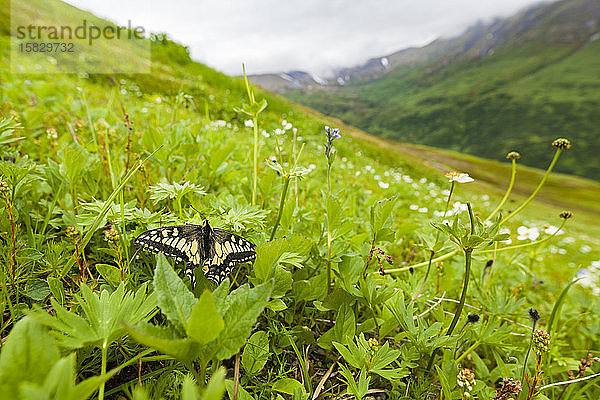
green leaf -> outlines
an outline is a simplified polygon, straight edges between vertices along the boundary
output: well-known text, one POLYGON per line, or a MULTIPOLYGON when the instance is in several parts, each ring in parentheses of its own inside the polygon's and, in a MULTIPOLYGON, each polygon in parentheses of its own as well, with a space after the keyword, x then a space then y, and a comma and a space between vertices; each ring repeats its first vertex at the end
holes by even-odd
POLYGON ((280 392, 289 395, 293 395, 296 389, 300 388, 304 391, 303 385, 298 381, 294 379, 290 378, 284 378, 275 382, 272 387, 272 390, 280 392))
POLYGON ((275 283, 272 295, 273 298, 280 298, 284 296, 288 291, 292 289, 293 281, 292 273, 287 270, 281 266, 277 266, 275 269, 274 274, 275 283))
POLYGON ((288 308, 286 304, 283 300, 279 299, 274 299, 268 302, 266 306, 266 307, 275 312, 282 311, 288 308))
POLYGON ((388 380, 394 383, 399 383, 397 382, 411 373, 407 369, 399 368, 395 369, 372 369, 371 372, 375 373, 388 380))
POLYGON ((452 390, 445 373, 444 373, 440 367, 436 365, 435 368, 441 383, 442 389, 443 394, 445 399, 452 399, 452 390))
POLYGON ((199 399, 204 400, 222 400, 225 390, 225 378, 226 372, 224 368, 220 367, 212 376, 207 386, 199 399))
POLYGON ((145 323, 139 323, 135 325, 125 325, 125 328, 131 337, 140 343, 145 345, 165 354, 170 355, 185 363, 189 363, 196 359, 201 353, 201 349, 199 344, 188 338, 181 338, 172 328, 160 327, 145 323))
POLYGON ((222 313, 225 324, 225 329, 216 341, 216 346, 215 350, 216 356, 219 360, 227 359, 234 355, 245 343, 258 317, 261 313, 269 300, 274 284, 272 280, 251 289, 246 285, 241 287, 230 293, 225 302, 224 309, 222 313))
POLYGON ((382 228, 375 232, 375 242, 384 242, 382 241, 393 242, 395 239, 395 231, 389 228, 382 228))
POLYGON ((52 277, 48 277, 47 280, 49 288, 51 292, 54 297, 60 304, 64 304, 65 298, 64 292, 64 288, 62 282, 60 278, 52 277))
POLYGON ((556 301, 552 310, 547 326, 550 337, 555 337, 553 336, 558 326, 558 321, 564 300, 565 300, 569 290, 579 279, 575 279, 566 286, 562 291, 559 297, 556 301))
POLYGON ((51 294, 51 292, 48 284, 45 280, 41 279, 30 279, 27 283, 25 289, 25 294, 30 298, 37 301, 41 301, 51 294))
POLYGON ((26 316, 16 323, 3 346, 0 355, 0 385, 3 389, 2 398, 11 399, 18 399, 18 387, 23 382, 31 382, 37 384, 42 384, 48 372, 59 358, 59 351, 53 339, 48 333, 46 328, 33 318, 26 316))
POLYGON ((80 400, 86 400, 96 391, 100 384, 111 378, 120 369, 113 369, 104 375, 91 377, 75 385, 76 369, 75 353, 71 353, 70 355, 57 361, 49 371, 42 385, 31 382, 23 382, 20 386, 20 390, 21 398, 26 400, 51 399, 80 400))
MULTIPOLYGON (((254 400, 254 398, 240 385, 238 385, 237 396, 238 400, 254 400)), ((234 388, 234 382, 231 380, 226 380, 225 383, 229 398, 233 400, 234 388)))
POLYGON ((372 232, 376 237, 377 233, 383 228, 389 219, 396 203, 397 197, 391 197, 393 198, 388 198, 377 201, 371 208, 371 220, 370 220, 372 232))
MULTIPOLYGON (((352 367, 357 368, 361 368, 362 362, 358 358, 357 352, 353 352, 346 347, 342 344, 334 341, 333 344, 340 354, 352 367)), ((353 346, 353 342, 348 345, 351 347, 357 347, 353 346)))
POLYGON ((229 278, 225 278, 218 287, 214 290, 212 294, 215 301, 216 308, 222 316, 224 314, 225 303, 229 293, 230 283, 229 278))
POLYGON ((186 286, 180 277, 175 272, 162 253, 157 256, 157 264, 155 270, 153 283, 157 298, 159 307, 173 325, 183 333, 193 308, 197 301, 193 294, 186 286))
POLYGON ((123 283, 112 293, 105 290, 98 294, 93 292, 83 283, 81 289, 81 296, 76 296, 77 301, 85 314, 86 319, 68 310, 59 304, 55 299, 51 299, 51 303, 55 311, 55 317, 42 310, 36 311, 30 314, 39 322, 52 328, 60 344, 68 348, 77 348, 87 345, 93 345, 99 347, 112 343, 124 334, 121 323, 132 324, 149 319, 157 304, 154 293, 147 294, 147 284, 142 284, 136 292, 126 291, 123 283))
POLYGON ((241 359, 241 363, 245 370, 250 375, 255 375, 262 370, 268 360, 270 354, 269 349, 269 338, 266 332, 262 331, 257 331, 248 340, 244 348, 241 359))
POLYGON ((289 237, 277 239, 260 245, 256 248, 257 257, 254 263, 253 268, 255 275, 261 282, 265 282, 275 274, 274 269, 280 263, 294 264, 297 268, 302 266, 299 262, 305 254, 307 254, 310 248, 310 242, 298 235, 293 235, 289 237))
POLYGON ((199 298, 191 313, 186 329, 188 336, 201 344, 206 344, 216 339, 224 327, 224 322, 217 309, 214 298, 209 290, 205 290, 199 298))
POLYGON ((114 286, 118 286, 121 281, 121 270, 115 266, 107 264, 96 264, 96 268, 105 280, 110 284, 114 286))
POLYGON ((198 389, 192 377, 188 373, 184 378, 182 385, 181 392, 181 400, 198 400, 200 396, 199 395, 198 389))
POLYGON ((340 307, 340 308, 337 314, 334 327, 334 332, 335 340, 340 343, 346 345, 352 341, 356 333, 356 324, 354 312, 352 308, 349 305, 345 304, 340 307))

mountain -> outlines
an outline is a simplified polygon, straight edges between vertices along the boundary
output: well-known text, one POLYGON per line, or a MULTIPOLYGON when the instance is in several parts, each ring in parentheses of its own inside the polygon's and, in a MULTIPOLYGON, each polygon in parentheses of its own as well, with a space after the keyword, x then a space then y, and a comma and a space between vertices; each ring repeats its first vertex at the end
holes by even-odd
MULTIPOLYGON (((430 145, 494 159, 512 150, 529 149, 522 163, 541 168, 548 166, 547 144, 553 137, 564 136, 572 140, 575 157, 559 166, 560 171, 600 180, 600 112, 600 3, 596 0, 563 0, 526 9, 509 18, 495 20, 489 24, 478 23, 456 38, 437 40, 424 47, 407 49, 382 57, 370 60, 362 66, 340 70, 323 85, 313 81, 291 81, 275 88, 289 98, 377 135, 406 142, 430 145)), ((254 81, 268 88, 267 82, 277 82, 273 75, 270 80, 254 81)))

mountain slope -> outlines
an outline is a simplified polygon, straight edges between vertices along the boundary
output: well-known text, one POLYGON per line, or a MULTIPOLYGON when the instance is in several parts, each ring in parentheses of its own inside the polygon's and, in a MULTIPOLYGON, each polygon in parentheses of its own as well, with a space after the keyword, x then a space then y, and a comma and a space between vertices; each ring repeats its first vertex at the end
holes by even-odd
POLYGON ((458 38, 435 42, 421 50, 422 58, 414 57, 415 50, 410 51, 411 57, 402 59, 402 52, 396 54, 397 59, 388 56, 389 68, 373 80, 360 73, 353 80, 351 70, 347 73, 350 77, 344 86, 325 86, 315 90, 293 90, 285 96, 383 137, 455 150, 493 159, 512 150, 525 148, 532 149, 522 163, 542 168, 545 164, 543 144, 558 136, 568 136, 574 143, 573 152, 576 156, 560 165, 559 171, 600 179, 600 164, 596 156, 600 151, 600 43, 600 3, 592 0, 571 0, 544 5, 521 12, 513 17, 486 25, 477 25, 458 38))

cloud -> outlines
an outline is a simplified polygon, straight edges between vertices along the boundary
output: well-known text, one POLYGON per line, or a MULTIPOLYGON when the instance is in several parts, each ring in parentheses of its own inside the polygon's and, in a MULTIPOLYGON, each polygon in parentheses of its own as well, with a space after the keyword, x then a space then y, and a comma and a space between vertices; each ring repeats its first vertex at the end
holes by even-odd
POLYGON ((372 57, 381 56, 410 46, 421 46, 436 38, 457 35, 479 20, 487 21, 497 16, 508 16, 539 0, 456 0, 452 1, 426 0, 374 0, 370 1, 312 0, 292 1, 270 0, 218 0, 208 1, 106 0, 99 2, 92 0, 66 0, 70 3, 122 24, 130 20, 152 32, 166 32, 177 41, 189 46, 193 58, 228 74, 237 75, 241 73, 241 62, 245 63, 249 73, 258 73, 301 70, 323 73, 335 67, 356 65, 372 57))

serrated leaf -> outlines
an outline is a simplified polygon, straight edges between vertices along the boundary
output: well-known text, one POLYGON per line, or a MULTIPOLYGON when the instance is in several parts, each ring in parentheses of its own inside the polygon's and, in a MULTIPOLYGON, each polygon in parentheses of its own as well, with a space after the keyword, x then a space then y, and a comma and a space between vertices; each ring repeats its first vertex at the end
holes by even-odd
POLYGON ((225 325, 225 329, 216 341, 216 346, 215 350, 216 356, 219 360, 227 359, 234 355, 245 343, 258 317, 262 312, 269 300, 274 284, 273 279, 263 284, 255 287, 251 289, 247 286, 243 286, 230 293, 225 302, 223 318, 225 325))
POLYGON ((255 375, 262 370, 268 360, 270 354, 269 349, 269 338, 266 332, 262 331, 257 331, 248 340, 244 348, 241 359, 241 363, 245 370, 250 375, 255 375))
POLYGON ((395 239, 395 231, 389 228, 384 227, 376 231, 375 240, 375 242, 384 242, 382 241, 393 242, 395 239))
POLYGON ((226 372, 224 368, 220 367, 212 376, 208 384, 202 394, 200 398, 202 400, 222 400, 225 390, 225 378, 226 372))
POLYGON ((171 322, 175 326, 183 333, 193 308, 197 301, 192 292, 186 286, 182 280, 175 272, 162 253, 157 256, 157 264, 155 270, 153 283, 158 302, 158 306, 171 322))
POLYGON ((377 235, 380 230, 382 230, 389 219, 392 211, 395 205, 397 198, 393 196, 392 198, 388 198, 377 201, 371 208, 371 228, 373 233, 377 235))
POLYGON ((224 322, 217 309, 215 301, 210 291, 205 290, 199 298, 192 311, 188 322, 186 326, 186 332, 189 337, 201 344, 206 344, 216 339, 221 331, 224 329, 224 322))
POLYGON ((293 235, 289 237, 277 239, 260 245, 256 248, 257 257, 254 263, 253 268, 256 277, 264 282, 273 277, 275 268, 280 262, 291 264, 298 266, 302 256, 307 253, 310 247, 310 242, 298 235, 293 235))
POLYGON ((181 388, 181 400, 198 400, 200 396, 199 395, 198 389, 192 377, 188 373, 184 378, 181 388))

